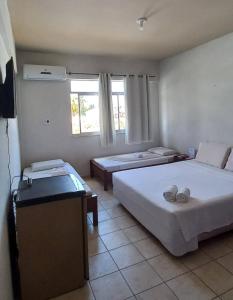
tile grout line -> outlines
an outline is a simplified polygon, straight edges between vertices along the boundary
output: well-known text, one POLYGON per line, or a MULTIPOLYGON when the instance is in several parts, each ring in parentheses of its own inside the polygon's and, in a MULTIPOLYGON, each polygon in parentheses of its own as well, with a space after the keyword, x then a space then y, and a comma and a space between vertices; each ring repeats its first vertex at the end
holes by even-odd
MULTIPOLYGON (((114 259, 115 258, 111 255, 110 251, 112 250, 107 250, 109 249, 106 250, 110 253, 109 254, 113 260, 116 265, 118 269, 118 271, 121 275, 121 276, 128 287, 133 296, 137 296, 136 295, 131 288, 129 284, 123 274, 121 270, 126 269, 130 267, 134 266, 142 262, 146 261, 146 258, 139 252, 141 256, 145 259, 142 261, 134 264, 121 269, 120 269, 118 265, 114 259)), ((126 245, 131 245, 131 244, 136 248, 134 244, 134 243, 129 240, 130 243, 126 245)), ((123 247, 125 246, 122 246, 112 249, 113 250, 118 249, 122 247, 123 247)), ((128 299, 132 296, 125 298, 128 299)), ((132 225, 131 227, 133 227, 132 225)), ((127 229, 126 227, 125 229, 127 229)))
MULTIPOLYGON (((219 296, 205 281, 196 274, 192 271, 194 270, 191 270, 191 273, 196 277, 209 289, 216 295, 214 296, 219 296)), ((208 264, 209 263, 211 263, 215 261, 213 260, 212 260, 207 263, 199 267, 200 268, 208 264)), ((215 297, 213 298, 211 299, 213 299, 217 298, 215 297)))
POLYGON ((218 297, 218 294, 209 286, 196 274, 193 272, 191 271, 189 272, 200 280, 200 282, 202 282, 205 287, 206 287, 211 291, 212 291, 215 296, 212 298, 210 299, 215 299, 217 295, 218 297))
MULTIPOLYGON (((99 236, 107 235, 108 234, 118 231, 128 229, 133 227, 136 225, 130 225, 129 227, 119 228, 118 228, 115 230, 102 234, 98 232, 98 228, 97 231, 99 236)), ((103 223, 111 220, 107 220, 105 221, 100 222, 103 223)), ((92 225, 94 228, 98 226, 94 226, 92 225)))
MULTIPOLYGON (((165 284, 170 291, 174 294, 177 299, 178 299, 177 295, 174 292, 166 283, 167 282, 190 272, 188 269, 187 272, 185 272, 175 277, 170 278, 169 280, 165 281, 157 271, 150 265, 148 261, 149 259, 146 259, 145 256, 143 261, 142 261, 128 266, 120 269, 112 256, 109 250, 105 252, 109 252, 109 254, 113 260, 117 267, 118 271, 116 271, 100 276, 96 278, 92 279, 92 281, 112 274, 117 272, 121 272, 120 273, 122 276, 127 285, 128 286, 129 286, 130 290, 134 296, 138 295, 139 294, 149 290, 159 285, 164 284, 165 284), (162 281, 158 284, 148 289, 146 289, 142 291, 139 293, 135 294, 129 285, 123 274, 121 271, 128 268, 136 265, 143 262, 147 262, 152 269, 157 275, 161 280, 162 281)), ((163 253, 160 254, 151 258, 150 259, 151 259, 158 256, 162 255, 163 253)), ((122 247, 117 247, 120 248, 122 247)))
MULTIPOLYGON (((130 240, 126 235, 127 240, 128 238, 129 243, 116 247, 112 248, 113 249, 108 249, 103 239, 102 240, 102 236, 105 236, 109 234, 104 234, 106 235, 103 235, 99 236, 102 241, 107 249, 109 251, 110 251, 120 248, 129 244, 133 244, 136 248, 138 248, 134 245, 138 242, 149 239, 150 238, 143 238, 138 240, 134 242, 130 240)), ((141 250, 137 249, 140 253, 142 256, 143 254, 139 251, 141 250)), ((115 232, 111 232, 114 233, 119 232, 117 231, 113 231, 115 232)), ((122 230, 118 230, 121 231, 124 233, 124 231, 122 230)), ((154 257, 157 255, 153 256, 154 257)), ((108 233, 110 234, 112 233, 108 233)))
MULTIPOLYGON (((206 287, 212 291, 215 295, 213 299, 217 297, 215 296, 220 296, 226 293, 231 290, 233 289, 231 288, 223 293, 222 294, 218 294, 214 291, 197 275, 192 271, 195 270, 201 267, 206 265, 211 262, 215 262, 224 268, 224 269, 232 274, 230 271, 225 268, 220 264, 217 261, 218 258, 214 259, 210 257, 212 259, 211 260, 204 264, 193 269, 188 268, 184 263, 180 262, 183 265, 187 268, 187 271, 181 274, 171 278, 168 280, 163 280, 161 276, 156 270, 152 268, 154 272, 158 275, 162 282, 161 283, 150 288, 142 291, 142 292, 136 294, 130 289, 133 294, 133 295, 137 295, 143 292, 151 289, 163 283, 167 286, 169 290, 171 290, 174 295, 174 291, 167 285, 167 281, 168 282, 182 276, 186 274, 191 273, 201 281, 206 287)), ((142 253, 140 253, 144 258, 144 260, 140 262, 136 263, 120 269, 111 254, 110 251, 124 247, 125 245, 109 250, 107 249, 108 250, 102 253, 104 253, 108 252, 111 257, 113 260, 118 270, 95 278, 91 280, 89 281, 91 281, 110 275, 119 271, 123 277, 128 286, 128 284, 121 270, 123 270, 136 265, 140 263, 145 261, 149 264, 148 260, 152 259, 159 256, 163 255, 163 253, 161 253, 148 259, 144 257, 142 253)), ((134 247, 134 245, 133 241, 126 245, 128 245, 132 244, 134 247)), ((99 254, 97 254, 92 256, 92 257, 97 255, 99 254)), ((175 295, 177 298, 176 294, 175 295)))
MULTIPOLYGON (((131 288, 129 284, 125 278, 123 274, 119 268, 119 271, 121 275, 121 276, 128 287, 133 296, 135 296, 135 294, 131 288)), ((128 298, 130 298, 129 296, 128 298)))
MULTIPOLYGON (((161 280, 161 283, 159 285, 164 284, 172 293, 178 300, 180 299, 178 297, 173 290, 168 286, 166 282, 156 270, 152 267, 148 261, 149 259, 146 259, 147 262, 155 273, 156 273, 161 280)), ((144 291, 143 292, 147 291, 157 286, 159 286, 157 285, 153 287, 144 291)), ((162 253, 157 256, 155 257, 161 256, 159 255, 163 255, 163 253, 162 253)), ((149 258, 151 259, 153 258, 149 258)))
POLYGON ((197 268, 200 268, 212 262, 214 262, 218 264, 220 266, 226 271, 229 272, 233 277, 233 273, 226 268, 217 261, 220 258, 224 257, 229 254, 233 252, 233 251, 230 252, 224 255, 217 258, 214 258, 210 256, 206 253, 203 251, 211 260, 208 262, 202 265, 191 270, 192 273, 199 278, 200 281, 206 286, 217 296, 223 295, 229 291, 233 289, 233 287, 232 287, 228 290, 220 294, 218 294, 209 286, 196 274, 192 271, 199 269, 197 268))
MULTIPOLYGON (((96 237, 94 237, 88 241, 93 240, 95 240, 99 238, 103 243, 106 249, 106 251, 94 254, 95 255, 90 255, 88 256, 92 257, 105 252, 114 250, 130 244, 133 244, 136 248, 138 248, 134 245, 138 242, 145 240, 150 239, 150 237, 146 237, 138 240, 134 242, 133 242, 128 239, 129 241, 129 243, 124 245, 119 246, 109 250, 106 245, 103 239, 102 240, 102 236, 105 236, 109 234, 115 233, 119 231, 123 231, 122 229, 115 231, 105 234, 101 235, 98 234, 96 237)), ((151 257, 148 259, 151 259, 158 256, 163 253, 159 253, 159 254, 151 257)), ((140 253, 143 257, 143 254, 139 251, 141 250, 137 249, 140 253)), ((147 259, 146 256, 145 259, 147 259)), ((127 235, 126 237, 128 238, 127 235)), ((130 226, 129 228, 131 228, 130 226)))
POLYGON ((88 282, 93 296, 94 298, 94 300, 97 300, 95 295, 94 292, 94 291, 91 285, 90 278, 88 281, 90 282, 88 282))
MULTIPOLYGON (((119 273, 121 274, 121 276, 128 287, 130 291, 132 294, 133 296, 134 294, 131 288, 126 280, 123 275, 118 265, 111 254, 109 250, 108 252, 109 254, 116 265, 119 273)), ((128 296, 126 299, 129 298, 128 296)))

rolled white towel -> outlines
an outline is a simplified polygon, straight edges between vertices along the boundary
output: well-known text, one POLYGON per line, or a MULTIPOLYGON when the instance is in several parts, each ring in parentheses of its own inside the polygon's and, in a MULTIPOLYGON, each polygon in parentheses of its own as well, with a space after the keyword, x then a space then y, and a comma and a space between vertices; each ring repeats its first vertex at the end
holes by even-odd
POLYGON ((176 195, 178 191, 178 189, 176 185, 171 185, 173 186, 169 186, 163 193, 164 198, 168 201, 171 202, 175 202, 176 200, 176 195))
POLYGON ((188 188, 182 188, 176 195, 176 201, 181 203, 185 203, 189 201, 190 195, 190 189, 188 188))

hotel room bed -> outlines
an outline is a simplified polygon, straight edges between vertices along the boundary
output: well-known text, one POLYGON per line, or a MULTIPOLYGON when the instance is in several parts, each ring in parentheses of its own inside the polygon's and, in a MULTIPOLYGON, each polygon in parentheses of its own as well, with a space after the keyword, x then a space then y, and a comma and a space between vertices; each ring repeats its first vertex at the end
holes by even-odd
POLYGON ((108 185, 112 185, 112 173, 124 170, 131 169, 140 168, 148 166, 158 165, 173 162, 175 157, 177 153, 173 150, 167 149, 175 153, 168 155, 163 155, 155 153, 152 153, 148 151, 117 155, 98 158, 92 159, 90 162, 90 172, 92 177, 96 176, 103 180, 104 186, 104 190, 108 190, 108 185))
POLYGON ((54 168, 38 171, 33 171, 31 167, 25 168, 23 172, 23 175, 33 179, 48 177, 61 175, 72 174, 80 181, 84 188, 86 192, 86 195, 89 196, 93 193, 92 192, 90 188, 82 178, 77 172, 69 163, 65 162, 64 165, 65 166, 54 168))
POLYGON ((175 256, 180 256, 198 248, 198 242, 204 235, 208 235, 215 231, 233 224, 233 173, 222 169, 199 162, 196 160, 191 160, 176 163, 119 172, 113 174, 113 191, 115 196, 151 233, 155 235, 168 250, 175 256), (163 197, 163 193, 166 188, 172 184, 176 184, 178 188, 186 186, 190 188, 191 192, 191 198, 187 203, 167 202, 163 197))
POLYGON ((85 196, 87 200, 87 211, 93 213, 93 222, 94 226, 98 226, 98 211, 97 200, 97 196, 91 189, 88 185, 77 172, 69 163, 65 162, 63 162, 63 166, 48 169, 39 171, 34 171, 33 172, 32 167, 25 168, 23 172, 23 175, 33 179, 48 177, 55 176, 71 174, 80 181, 84 188, 86 192, 85 196))

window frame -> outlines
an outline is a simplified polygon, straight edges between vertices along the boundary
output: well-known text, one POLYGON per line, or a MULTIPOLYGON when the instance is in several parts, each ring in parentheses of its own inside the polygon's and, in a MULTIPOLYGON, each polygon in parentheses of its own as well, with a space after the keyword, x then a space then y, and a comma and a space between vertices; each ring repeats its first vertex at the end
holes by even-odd
MULTIPOLYGON (((99 91, 97 92, 72 92, 71 89, 71 82, 74 81, 98 81, 99 79, 98 77, 92 76, 91 77, 87 78, 89 77, 71 78, 69 78, 69 98, 71 102, 71 95, 73 94, 78 95, 78 100, 79 110, 80 112, 80 102, 79 97, 83 95, 85 96, 86 95, 95 96, 99 97, 99 91)), ((91 136, 95 136, 100 135, 100 131, 86 132, 82 132, 81 129, 82 128, 81 123, 81 118, 79 114, 79 121, 80 133, 73 133, 72 114, 72 110, 71 112, 71 133, 73 137, 80 137, 91 136)))
MULTIPOLYGON (((72 131, 72 135, 77 136, 85 136, 96 135, 100 135, 100 131, 84 132, 82 132, 81 118, 79 114, 79 123, 80 133, 73 133, 72 131)), ((78 95, 78 102, 79 110, 80 112, 80 99, 79 97, 82 96, 88 95, 93 96, 99 96, 99 93, 97 92, 71 92, 70 90, 70 95, 75 94, 73 95, 78 95)), ((72 119, 71 121, 71 127, 72 125, 72 119)))
MULTIPOLYGON (((69 87, 70 91, 69 92, 69 101, 71 102, 71 94, 78 95, 78 100, 79 110, 80 112, 80 102, 79 97, 83 95, 99 96, 99 91, 97 92, 72 92, 71 89, 71 81, 92 80, 100 80, 97 78, 70 78, 70 82, 69 87)), ((86 132, 82 132, 81 119, 80 115, 79 117, 79 121, 80 133, 73 133, 72 124, 72 110, 71 113, 71 128, 72 136, 75 137, 81 137, 94 136, 98 136, 100 135, 100 131, 86 132)), ((125 92, 112 92, 112 96, 117 96, 118 108, 118 121, 120 125, 119 112, 119 96, 125 96, 125 92)), ((114 131, 116 131, 116 134, 123 134, 125 133, 125 129, 119 129, 114 131)), ((115 81, 119 81, 115 79, 113 79, 110 80, 115 81)))

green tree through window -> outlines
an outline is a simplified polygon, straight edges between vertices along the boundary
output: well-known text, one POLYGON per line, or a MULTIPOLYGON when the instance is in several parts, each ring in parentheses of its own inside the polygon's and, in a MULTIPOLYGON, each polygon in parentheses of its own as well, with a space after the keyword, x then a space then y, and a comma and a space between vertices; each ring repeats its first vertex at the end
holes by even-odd
MULTIPOLYGON (((73 134, 91 133, 100 131, 99 118, 99 95, 98 86, 99 84, 97 79, 71 80, 71 91, 70 95, 71 105, 72 131, 73 134)), ((116 130, 125 130, 125 109, 124 88, 124 84, 123 80, 112 80, 112 93, 113 107, 115 127, 116 130)))

